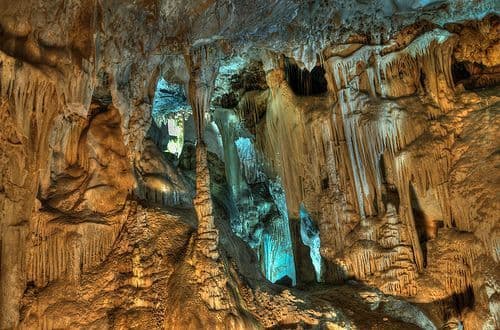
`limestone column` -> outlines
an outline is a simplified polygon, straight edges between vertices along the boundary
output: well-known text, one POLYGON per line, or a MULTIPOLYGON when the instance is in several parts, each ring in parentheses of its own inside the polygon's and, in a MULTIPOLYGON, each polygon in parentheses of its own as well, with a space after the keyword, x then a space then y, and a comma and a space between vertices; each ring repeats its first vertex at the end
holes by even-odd
POLYGON ((192 108, 197 139, 196 148, 196 195, 193 202, 198 221, 197 235, 192 263, 194 267, 196 280, 199 286, 199 292, 201 297, 212 310, 222 310, 230 308, 229 295, 226 287, 227 281, 223 266, 219 259, 218 244, 218 232, 214 224, 213 205, 210 190, 210 175, 208 167, 207 150, 203 136, 205 128, 205 115, 208 111, 214 87, 215 79, 218 72, 218 64, 219 56, 217 47, 206 45, 189 50, 190 51, 186 58, 190 74, 188 98, 192 108))

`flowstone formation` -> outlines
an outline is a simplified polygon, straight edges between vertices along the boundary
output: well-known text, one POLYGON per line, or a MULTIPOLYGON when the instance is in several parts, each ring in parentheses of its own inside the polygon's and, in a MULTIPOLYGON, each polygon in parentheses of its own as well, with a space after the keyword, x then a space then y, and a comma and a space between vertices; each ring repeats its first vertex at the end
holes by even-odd
MULTIPOLYGON (((498 94, 495 88, 476 93, 465 89, 463 83, 455 78, 458 64, 452 64, 454 50, 461 53, 457 35, 441 29, 433 29, 418 36, 408 37, 406 42, 397 46, 352 45, 324 51, 322 65, 330 91, 305 98, 298 91, 311 91, 309 84, 315 84, 312 75, 299 73, 307 82, 293 79, 296 75, 287 71, 302 71, 299 67, 292 68, 286 59, 266 59, 268 70, 266 74, 270 93, 265 117, 257 127, 257 141, 271 165, 282 176, 291 215, 297 218, 304 205, 318 223, 322 256, 325 260, 325 281, 336 283, 354 278, 379 288, 385 293, 407 297, 416 302, 429 303, 438 299, 450 303, 440 317, 461 317, 466 327, 474 328, 480 318, 486 327, 493 326, 498 318, 495 297, 485 305, 481 318, 469 310, 478 305, 474 296, 488 296, 486 287, 498 280, 498 239, 498 216, 497 185, 487 178, 470 178, 460 163, 491 163, 495 157, 497 121, 490 115, 498 110, 498 94), (474 155, 465 152, 463 141, 473 141, 482 140, 481 152, 474 155), (487 281, 479 285, 474 278, 479 275, 477 270, 492 267, 493 271, 487 281), (465 244, 460 248, 450 250, 436 247, 441 244, 465 244), (464 195, 464 182, 477 186, 464 195), (481 124, 484 129, 473 131, 466 128, 481 124)), ((496 173, 491 167, 486 173, 496 173)))
POLYGON ((3 0, 0 9, 0 329, 496 329, 500 327, 500 209, 499 196, 500 23, 498 1, 323 0, 131 1, 3 0))

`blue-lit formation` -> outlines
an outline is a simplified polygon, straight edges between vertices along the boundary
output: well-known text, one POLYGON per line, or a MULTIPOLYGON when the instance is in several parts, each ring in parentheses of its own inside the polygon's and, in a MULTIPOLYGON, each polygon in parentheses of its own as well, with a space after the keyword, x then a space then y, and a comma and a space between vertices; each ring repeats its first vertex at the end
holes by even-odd
POLYGON ((262 232, 263 266, 265 275, 268 280, 275 282, 287 276, 295 286, 296 280, 295 267, 289 223, 288 213, 284 189, 279 181, 268 180, 260 168, 253 142, 250 138, 244 137, 240 137, 235 142, 238 153, 239 160, 246 182, 250 183, 266 181, 268 185, 269 192, 272 198, 271 203, 260 203, 256 206, 265 207, 267 210, 260 210, 259 214, 268 214, 270 205, 274 204, 278 212, 266 226, 262 232))
MULTIPOLYGON (((296 275, 292 241, 289 224, 285 193, 279 180, 271 180, 266 176, 258 159, 253 140, 241 125, 237 116, 231 111, 219 109, 214 118, 218 123, 224 149, 224 160, 229 191, 228 196, 220 197, 229 199, 234 205, 228 206, 233 232, 246 241, 261 257, 260 263, 264 274, 267 279, 273 282, 289 277, 292 285, 296 285, 296 275), (265 187, 266 193, 258 189, 254 191, 254 186, 265 187)), ((170 83, 161 78, 158 82, 153 104, 153 116, 160 130, 167 130, 168 140, 167 151, 174 154, 180 154, 184 135, 183 114, 191 111, 183 86, 170 83)), ((229 65, 226 69, 227 74, 234 72, 235 68, 229 65)))
POLYGON ((284 189, 279 181, 269 181, 269 191, 278 209, 280 216, 274 219, 273 221, 264 233, 264 265, 266 278, 273 282, 281 279, 287 275, 295 286, 296 282, 296 278, 295 265, 289 223, 288 213, 284 189))
POLYGON ((301 239, 304 244, 310 248, 310 255, 316 275, 317 282, 321 282, 321 271, 322 261, 320 251, 320 242, 319 231, 316 225, 303 205, 301 205, 300 210, 300 229, 301 239))
POLYGON ((164 150, 178 157, 182 150, 184 142, 184 126, 185 120, 191 112, 191 108, 187 101, 183 85, 170 83, 161 78, 158 81, 154 97, 152 111, 153 118, 156 125, 162 132, 161 137, 156 136, 162 140, 159 143, 164 150))
POLYGON ((173 84, 166 81, 161 77, 158 81, 155 93, 152 112, 154 118, 158 118, 167 114, 175 113, 181 111, 190 109, 190 106, 187 101, 183 86, 178 84, 173 84))

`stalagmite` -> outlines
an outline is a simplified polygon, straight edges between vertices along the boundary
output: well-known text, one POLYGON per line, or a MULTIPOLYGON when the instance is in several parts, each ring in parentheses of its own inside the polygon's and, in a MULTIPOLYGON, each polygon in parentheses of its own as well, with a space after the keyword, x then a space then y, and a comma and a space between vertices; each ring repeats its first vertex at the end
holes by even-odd
POLYGON ((499 187, 500 23, 497 1, 406 0, 236 1, 172 1, 21 0, 0 2, 0 329, 303 329, 500 329, 500 258, 499 187))

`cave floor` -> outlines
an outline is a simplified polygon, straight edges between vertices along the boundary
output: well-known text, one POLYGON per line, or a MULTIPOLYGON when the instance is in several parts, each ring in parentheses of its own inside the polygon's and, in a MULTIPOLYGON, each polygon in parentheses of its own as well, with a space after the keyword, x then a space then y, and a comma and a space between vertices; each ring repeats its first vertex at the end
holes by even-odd
MULTIPOLYGON (((130 202, 129 214, 109 255, 97 266, 82 274, 80 281, 76 283, 60 280, 53 281, 45 288, 28 287, 23 299, 22 324, 25 328, 31 328, 36 324, 41 324, 47 328, 60 328, 69 324, 76 328, 104 328, 151 329, 162 328, 164 316, 165 306, 183 303, 167 301, 169 281, 172 274, 185 257, 191 236, 195 233, 196 218, 192 208, 175 208, 143 207, 134 202, 130 202)), ((311 315, 316 315, 318 320, 311 319, 300 324, 306 328, 318 325, 326 306, 337 314, 336 320, 345 326, 352 325, 360 329, 419 329, 416 325, 404 322, 391 316, 390 309, 395 307, 392 298, 384 297, 373 289, 354 282, 347 285, 329 287, 318 284, 305 287, 301 290, 272 284, 254 274, 254 278, 248 279, 254 288, 288 298, 291 302, 300 305, 299 310, 306 310, 311 315)), ((291 318, 285 317, 271 328, 295 328, 299 325, 291 318)), ((232 250, 231 246, 238 245, 236 241, 223 236, 228 233, 222 227, 221 244, 224 248, 232 250)), ((226 255, 231 259, 231 254, 236 251, 226 251, 226 255)))

